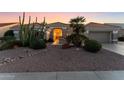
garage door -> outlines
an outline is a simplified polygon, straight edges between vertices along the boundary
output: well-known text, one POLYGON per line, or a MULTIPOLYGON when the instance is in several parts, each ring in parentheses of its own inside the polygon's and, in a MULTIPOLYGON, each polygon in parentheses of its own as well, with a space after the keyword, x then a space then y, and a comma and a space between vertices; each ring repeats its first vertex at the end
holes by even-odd
POLYGON ((110 32, 90 32, 89 38, 94 39, 102 43, 106 43, 110 42, 110 32))

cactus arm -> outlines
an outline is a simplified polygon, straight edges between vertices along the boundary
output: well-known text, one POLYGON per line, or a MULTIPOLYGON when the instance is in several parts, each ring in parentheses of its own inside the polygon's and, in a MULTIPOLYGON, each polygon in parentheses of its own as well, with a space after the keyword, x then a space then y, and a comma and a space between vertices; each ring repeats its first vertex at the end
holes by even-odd
POLYGON ((21 16, 19 16, 19 24, 21 25, 22 24, 21 21, 21 16))
POLYGON ((29 16, 29 19, 27 27, 26 38, 27 42, 29 43, 31 31, 30 28, 31 16, 29 16))
POLYGON ((37 19, 38 20, 36 16, 36 20, 35 23, 37 23, 37 19))
POLYGON ((19 34, 20 40, 22 40, 22 37, 23 25, 21 21, 21 16, 19 16, 19 25, 20 23, 19 34))
POLYGON ((25 17, 25 12, 23 12, 23 14, 22 25, 24 25, 25 17))

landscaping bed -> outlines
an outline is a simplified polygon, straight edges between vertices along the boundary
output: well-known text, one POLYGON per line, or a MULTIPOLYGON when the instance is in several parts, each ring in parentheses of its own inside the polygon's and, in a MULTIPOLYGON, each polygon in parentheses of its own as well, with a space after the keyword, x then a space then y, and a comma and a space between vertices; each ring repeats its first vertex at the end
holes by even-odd
POLYGON ((77 48, 73 47, 68 49, 63 50, 60 46, 56 46, 48 45, 49 46, 45 49, 35 50, 27 48, 19 48, 2 51, 0 51, 0 71, 1 73, 8 72, 46 72, 65 71, 102 71, 119 70, 124 70, 124 56, 108 51, 103 49, 97 53, 91 53, 86 51, 81 48, 77 48))

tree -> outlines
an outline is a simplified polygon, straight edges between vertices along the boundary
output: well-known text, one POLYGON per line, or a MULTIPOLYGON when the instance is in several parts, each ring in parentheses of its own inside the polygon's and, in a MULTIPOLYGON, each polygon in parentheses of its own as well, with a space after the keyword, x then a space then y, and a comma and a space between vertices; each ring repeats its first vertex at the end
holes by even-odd
POLYGON ((82 41, 84 41, 88 38, 84 35, 83 34, 85 31, 85 25, 84 27, 85 18, 81 16, 79 17, 80 16, 77 17, 70 20, 70 27, 72 28, 73 32, 71 35, 66 38, 68 43, 70 43, 70 42, 74 44, 76 47, 80 47, 82 45, 82 41))
POLYGON ((85 18, 81 16, 79 17, 79 16, 70 20, 70 27, 74 30, 72 31, 76 34, 84 33, 85 32, 84 21, 85 23, 85 18))

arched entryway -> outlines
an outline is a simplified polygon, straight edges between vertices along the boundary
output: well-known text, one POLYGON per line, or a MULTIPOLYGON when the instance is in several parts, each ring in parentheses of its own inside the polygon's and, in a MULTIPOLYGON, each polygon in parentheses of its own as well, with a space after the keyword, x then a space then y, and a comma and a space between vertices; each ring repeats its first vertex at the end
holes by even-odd
POLYGON ((53 31, 53 42, 54 40, 53 45, 55 45, 59 44, 59 40, 62 36, 62 29, 60 28, 54 28, 53 31))

